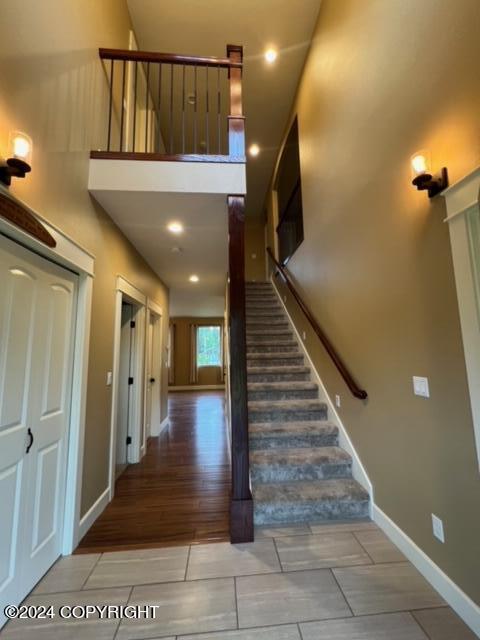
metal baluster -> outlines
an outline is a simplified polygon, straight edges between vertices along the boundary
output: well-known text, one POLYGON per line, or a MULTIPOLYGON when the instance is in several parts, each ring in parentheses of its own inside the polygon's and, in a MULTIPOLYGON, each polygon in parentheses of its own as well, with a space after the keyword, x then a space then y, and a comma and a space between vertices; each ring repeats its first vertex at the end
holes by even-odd
POLYGON ((138 68, 138 64, 136 60, 135 63, 134 86, 134 94, 133 117, 133 145, 132 151, 135 152, 136 125, 137 102, 137 86, 138 68))
POLYGON ((182 80, 182 154, 185 154, 185 77, 186 65, 183 65, 182 80))
POLYGON ((146 83, 146 96, 145 119, 145 152, 149 151, 148 150, 148 142, 149 124, 148 119, 149 121, 149 82, 150 66, 150 62, 147 62, 146 83))
POLYGON ((158 105, 158 151, 160 154, 161 148, 161 98, 162 76, 162 65, 163 64, 159 63, 159 74, 158 105))
POLYGON ((206 66, 206 154, 209 155, 209 76, 208 72, 209 70, 208 66, 206 66))
POLYGON ((113 98, 113 91, 114 69, 114 61, 112 58, 110 68, 110 85, 109 108, 108 132, 107 141, 107 151, 110 151, 111 137, 111 124, 112 120, 113 98))
POLYGON ((126 62, 124 59, 123 63, 122 84, 122 91, 121 112, 120 135, 120 152, 124 151, 123 150, 123 135, 124 125, 125 103, 125 86, 126 66, 126 62))
POLYGON ((194 154, 196 154, 197 148, 197 67, 195 64, 194 69, 194 95, 195 99, 194 106, 194 154))
POLYGON ((218 150, 218 154, 221 155, 221 104, 220 81, 220 67, 218 64, 217 69, 217 132, 218 150))

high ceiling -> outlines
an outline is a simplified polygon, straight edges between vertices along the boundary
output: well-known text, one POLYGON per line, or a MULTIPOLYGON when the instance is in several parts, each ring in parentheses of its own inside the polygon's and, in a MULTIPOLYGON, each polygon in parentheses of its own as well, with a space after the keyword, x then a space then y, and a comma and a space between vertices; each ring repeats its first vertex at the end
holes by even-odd
POLYGON ((244 0, 240 3, 229 0, 127 0, 139 47, 143 50, 209 56, 225 56, 226 44, 241 44, 244 48, 244 77, 243 84, 244 110, 246 117, 247 145, 256 142, 262 151, 256 158, 249 158, 247 166, 247 216, 262 216, 265 196, 303 65, 315 24, 321 0, 244 0), (275 47, 279 53, 277 60, 272 66, 266 63, 262 54, 269 45, 275 47))

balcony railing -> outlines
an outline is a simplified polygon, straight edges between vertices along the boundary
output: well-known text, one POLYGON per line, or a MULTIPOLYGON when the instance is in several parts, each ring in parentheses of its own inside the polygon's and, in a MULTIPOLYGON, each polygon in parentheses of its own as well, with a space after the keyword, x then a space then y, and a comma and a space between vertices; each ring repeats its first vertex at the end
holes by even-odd
POLYGON ((244 128, 241 99, 242 47, 228 45, 226 58, 198 57, 172 54, 110 49, 99 49, 99 55, 104 63, 108 86, 108 101, 103 148, 91 153, 92 158, 226 162, 245 163, 244 128))

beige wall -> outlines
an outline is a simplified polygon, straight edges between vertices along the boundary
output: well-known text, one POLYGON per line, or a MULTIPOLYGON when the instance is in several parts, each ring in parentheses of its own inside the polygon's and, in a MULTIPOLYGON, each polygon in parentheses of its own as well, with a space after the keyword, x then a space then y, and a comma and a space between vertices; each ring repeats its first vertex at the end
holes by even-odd
MULTIPOLYGON (((174 350, 174 384, 170 385, 171 387, 180 386, 190 386, 191 350, 191 325, 216 325, 223 326, 223 318, 219 317, 204 318, 196 317, 175 317, 171 319, 171 324, 175 326, 174 341, 175 339, 174 350)), ((219 385, 223 384, 222 377, 222 372, 220 367, 200 367, 198 370, 198 380, 197 385, 219 385)))
MULTIPOLYGON (((480 475, 476 455, 447 226, 443 221, 446 212, 443 199, 430 200, 410 185, 409 156, 419 149, 430 148, 435 167, 448 166, 452 183, 480 164, 480 3, 476 0, 363 0, 323 0, 315 38, 304 70, 295 106, 299 121, 305 239, 288 266, 307 302, 360 384, 370 393, 366 403, 353 398, 289 298, 299 329, 307 332, 306 344, 331 395, 341 394, 340 414, 374 485, 376 503, 473 599, 480 604, 480 475), (428 376, 432 398, 427 400, 412 395, 412 375, 428 376), (442 545, 432 537, 431 512, 443 519, 447 541, 442 545)), ((274 237, 269 219, 269 242, 274 237)))
POLYGON ((253 280, 260 281, 265 280, 265 228, 263 219, 251 219, 247 218, 245 226, 245 276, 247 280, 253 280))
MULTIPOLYGON (((106 385, 106 374, 113 366, 114 301, 116 275, 122 275, 159 304, 164 310, 165 336, 168 329, 168 291, 102 209, 89 195, 87 188, 89 150, 102 146, 105 135, 105 76, 98 57, 98 46, 127 48, 130 22, 125 0, 15 0, 2 0, 0 27, 0 154, 5 154, 9 129, 25 130, 34 141, 33 171, 24 181, 16 180, 11 187, 13 193, 95 255, 95 267, 88 385, 82 505, 82 514, 86 512, 108 485, 108 469, 111 391, 106 385)), ((167 379, 165 370, 162 375, 163 387, 162 418, 166 415, 167 379)))

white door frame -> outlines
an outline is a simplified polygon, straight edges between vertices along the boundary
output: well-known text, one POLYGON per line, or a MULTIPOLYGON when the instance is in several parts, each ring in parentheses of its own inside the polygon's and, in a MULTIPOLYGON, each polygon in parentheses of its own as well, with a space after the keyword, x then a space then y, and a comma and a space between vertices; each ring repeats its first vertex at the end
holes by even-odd
MULTIPOLYGON (((160 388, 162 384, 163 354, 163 311, 160 305, 148 297, 147 302, 146 325, 146 331, 147 333, 151 315, 157 316, 159 325, 158 329, 159 333, 159 347, 157 372, 160 388)), ((145 378, 144 393, 144 435, 143 440, 142 455, 145 455, 147 440, 149 435, 158 436, 161 428, 160 423, 153 433, 147 434, 146 431, 146 419, 147 407, 146 408, 148 376, 150 372, 147 371, 148 363, 148 353, 149 346, 147 338, 145 348, 145 370, 144 374, 145 378)), ((161 416, 161 402, 160 404, 159 418, 161 416)))
POLYGON ((75 325, 71 409, 69 428, 66 486, 62 551, 64 555, 71 554, 78 544, 80 536, 81 494, 82 486, 86 401, 90 330, 94 265, 94 256, 47 221, 23 202, 15 198, 4 188, 0 186, 1 192, 32 213, 52 235, 56 242, 56 248, 48 247, 38 240, 4 219, 0 217, 0 233, 37 254, 73 271, 78 274, 78 294, 75 325))
POLYGON ((114 498, 115 484, 116 441, 119 386, 120 340, 122 301, 127 301, 134 305, 137 310, 135 318, 136 325, 133 349, 134 361, 134 388, 132 394, 133 403, 132 410, 132 420, 131 431, 132 441, 128 451, 128 463, 134 463, 139 462, 142 456, 141 449, 141 434, 144 428, 144 414, 143 407, 144 401, 145 369, 144 365, 145 355, 146 313, 147 298, 142 292, 122 276, 117 276, 116 290, 114 336, 113 370, 112 383, 112 397, 110 435, 109 486, 109 501, 114 498))

